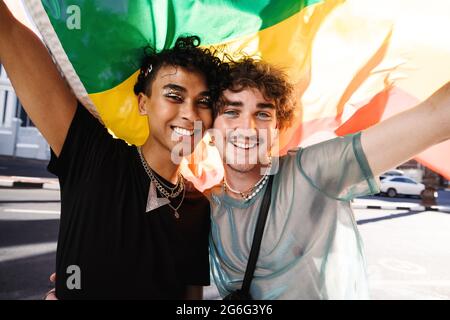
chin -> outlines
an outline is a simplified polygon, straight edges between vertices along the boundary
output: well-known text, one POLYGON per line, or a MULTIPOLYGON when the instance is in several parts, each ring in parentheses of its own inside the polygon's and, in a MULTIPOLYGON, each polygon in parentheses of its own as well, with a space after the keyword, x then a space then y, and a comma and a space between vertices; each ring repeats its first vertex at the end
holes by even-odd
POLYGON ((169 149, 172 153, 176 153, 174 154, 178 157, 187 157, 193 154, 196 146, 194 142, 195 141, 186 141, 177 143, 171 142, 169 149))
POLYGON ((245 173, 253 171, 257 166, 256 164, 227 164, 227 166, 233 170, 241 173, 245 173))

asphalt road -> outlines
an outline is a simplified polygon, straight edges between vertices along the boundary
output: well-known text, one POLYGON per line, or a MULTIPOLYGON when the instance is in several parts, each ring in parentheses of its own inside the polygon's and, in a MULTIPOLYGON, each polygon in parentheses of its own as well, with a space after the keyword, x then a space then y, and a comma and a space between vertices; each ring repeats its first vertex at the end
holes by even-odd
POLYGON ((56 178, 56 176, 47 171, 48 160, 39 160, 33 159, 19 158, 7 156, 0 156, 0 176, 20 176, 31 177, 52 178, 56 178))
POLYGON ((0 188, 0 299, 40 299, 51 285, 47 277, 54 271, 56 243, 58 233, 60 204, 59 199, 59 191, 24 189, 12 189, 0 188))
MULTIPOLYGON (((416 212, 385 210, 355 210, 360 232, 365 244, 371 295, 373 299, 450 299, 450 214, 438 212, 416 212)), ((16 189, 0 188, 0 299, 39 299, 52 286, 47 277, 54 271, 56 243, 59 224, 59 191, 28 189, 16 189)), ((206 298, 217 298, 214 287, 206 289, 206 298)), ((371 197, 362 201, 383 202, 392 199, 371 197)), ((395 199, 395 202, 409 202, 420 201, 414 199, 395 199)), ((442 199, 447 199, 448 193, 442 199)))

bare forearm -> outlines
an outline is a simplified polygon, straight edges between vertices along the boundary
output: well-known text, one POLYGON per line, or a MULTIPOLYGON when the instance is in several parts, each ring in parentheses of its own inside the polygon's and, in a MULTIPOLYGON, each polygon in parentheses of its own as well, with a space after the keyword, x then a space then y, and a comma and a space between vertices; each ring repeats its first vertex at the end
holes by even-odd
POLYGON ((361 138, 362 146, 374 175, 378 175, 389 169, 394 167, 410 159, 421 152, 434 145, 444 141, 450 138, 450 84, 449 82, 424 102, 411 109, 396 115, 364 131, 361 138))
POLYGON ((3 1, 0 1, 0 60, 6 70, 16 92, 22 104, 30 117, 42 133, 54 150, 58 154, 62 146, 75 110, 76 100, 74 96, 59 73, 44 45, 34 33, 15 19, 9 11, 3 1))
POLYGON ((3 0, 0 0, 0 48, 3 47, 5 36, 6 35, 10 32, 10 29, 12 25, 12 21, 13 17, 3 0))
POLYGON ((449 82, 441 88, 430 97, 425 103, 425 108, 429 108, 431 113, 433 117, 430 125, 435 125, 435 127, 431 128, 431 132, 436 135, 437 143, 450 139, 450 82, 449 82))

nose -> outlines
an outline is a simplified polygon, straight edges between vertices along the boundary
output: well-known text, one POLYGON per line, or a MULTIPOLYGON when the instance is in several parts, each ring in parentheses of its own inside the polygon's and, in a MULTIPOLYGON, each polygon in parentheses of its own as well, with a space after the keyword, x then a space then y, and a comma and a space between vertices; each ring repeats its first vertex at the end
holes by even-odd
POLYGON ((238 134, 243 137, 252 137, 257 134, 256 123, 254 119, 251 115, 243 114, 239 117, 239 121, 235 124, 234 131, 235 134, 238 134))
POLYGON ((240 128, 245 129, 256 129, 256 124, 254 119, 251 115, 247 114, 243 114, 241 117, 241 121, 239 125, 240 128))
POLYGON ((193 121, 199 120, 199 116, 196 109, 193 101, 185 101, 187 102, 183 104, 180 109, 180 115, 184 121, 185 120, 186 120, 190 122, 195 122, 193 121))

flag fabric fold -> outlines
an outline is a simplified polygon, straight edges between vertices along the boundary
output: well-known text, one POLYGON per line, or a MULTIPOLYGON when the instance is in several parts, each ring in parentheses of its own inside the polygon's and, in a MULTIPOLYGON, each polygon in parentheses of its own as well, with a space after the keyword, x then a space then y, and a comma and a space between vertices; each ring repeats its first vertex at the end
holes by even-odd
MULTIPOLYGON (((172 46, 179 35, 194 34, 200 36, 203 45, 218 47, 237 58, 241 55, 257 56, 286 70, 291 80, 295 84, 298 103, 294 125, 281 135, 281 153, 300 145, 304 146, 337 136, 362 130, 419 103, 448 81, 450 66, 450 43, 447 39, 450 31, 450 2, 443 0, 432 0, 425 2, 417 0, 325 0, 257 0, 253 1, 219 0, 118 0, 114 1, 50 0, 23 0, 45 42, 71 87, 81 102, 117 136, 133 144, 143 144, 149 132, 146 118, 139 115, 132 88, 136 79, 144 47, 149 44, 158 50, 172 46)), ((416 157, 418 161, 450 179, 450 144, 446 142, 429 149, 416 157)), ((201 190, 217 182, 222 174, 215 151, 206 146, 211 157, 203 161, 191 177, 201 190)))

